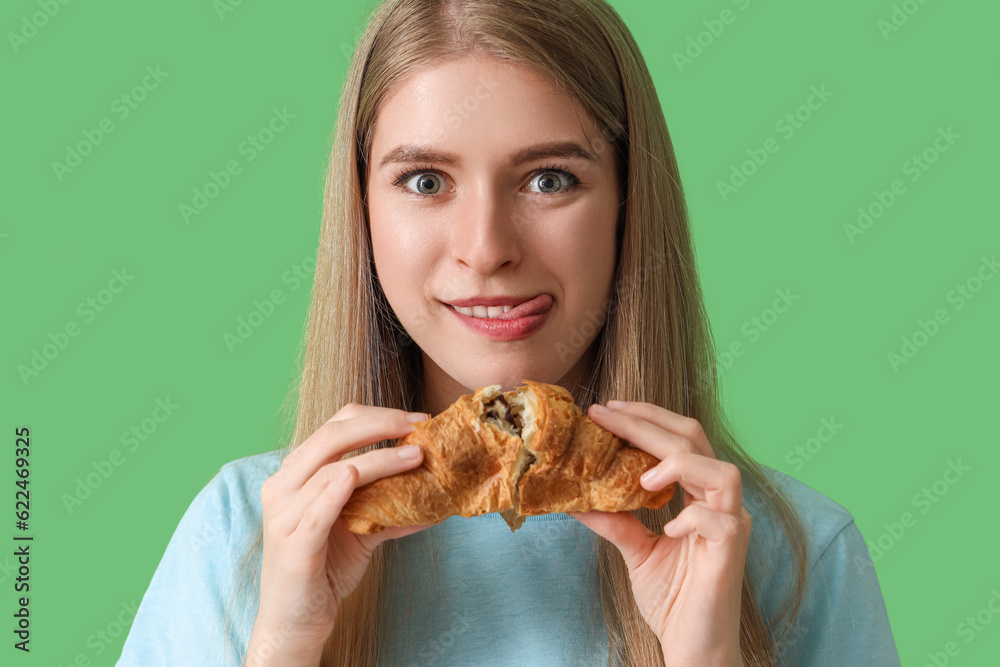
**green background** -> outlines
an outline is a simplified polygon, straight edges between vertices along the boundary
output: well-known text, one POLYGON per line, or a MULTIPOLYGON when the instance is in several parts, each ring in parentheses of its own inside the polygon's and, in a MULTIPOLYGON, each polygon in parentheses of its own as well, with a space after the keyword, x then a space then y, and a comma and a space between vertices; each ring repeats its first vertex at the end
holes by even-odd
MULTIPOLYGON (((221 14, 210 1, 149 4, 110 0, 69 3, 47 18, 37 2, 17 0, 0 9, 5 117, 0 262, 3 298, 2 392, 7 516, 2 534, 14 535, 14 428, 31 428, 32 652, 12 649, 13 547, 0 548, 0 607, 4 615, 3 664, 64 665, 83 655, 95 665, 113 665, 125 639, 98 640, 142 595, 184 509, 224 462, 275 448, 280 406, 291 381, 311 286, 287 278, 314 258, 321 211, 322 176, 348 58, 371 3, 242 3, 221 14), (246 342, 229 351, 222 337, 276 288, 286 298, 246 342), (242 171, 188 223, 178 209, 232 159, 242 171), (61 181, 52 165, 108 118, 115 128, 61 181), (80 330, 36 376, 23 379, 17 369, 74 321, 80 330), (250 162, 239 144, 268 125, 275 107, 295 116, 250 162), (121 435, 154 415, 157 398, 179 406, 130 452, 121 435), (167 74, 124 119, 114 101, 142 83, 147 66, 167 74), (121 269, 135 278, 93 317, 78 305, 98 296, 121 269), (70 510, 63 501, 87 475, 110 465, 111 474, 70 510)), ((723 368, 726 405, 747 448, 764 463, 791 474, 847 507, 869 542, 889 547, 873 554, 903 665, 921 665, 954 640, 960 650, 949 665, 993 665, 1000 650, 1000 620, 969 637, 957 634, 958 623, 983 609, 1000 582, 996 551, 998 279, 988 281, 960 308, 947 296, 1000 250, 996 208, 988 198, 997 174, 997 5, 983 2, 896 3, 916 12, 890 33, 879 28, 895 11, 892 2, 801 3, 794 0, 696 3, 613 2, 631 28, 652 71, 681 166, 712 326, 720 350, 742 342, 744 353, 723 368), (724 201, 717 184, 771 136, 780 148, 724 201), (853 243, 844 229, 897 178, 906 188, 853 243), (888 358, 941 308, 949 317, 911 360, 894 369, 888 358), (940 127, 959 136, 915 182, 904 172, 906 161, 932 147, 940 127), (813 85, 833 94, 788 138, 774 124, 806 103, 813 85), (754 340, 747 333, 775 300, 778 289, 799 298, 754 340), (674 56, 702 34, 702 52, 679 66, 674 56), (829 442, 813 441, 825 419, 844 425, 829 442), (942 481, 950 460, 970 469, 952 485, 942 481), (936 483, 941 496, 930 506, 913 498, 936 483), (907 511, 914 517, 897 540, 888 530, 907 511), (733 22, 708 28, 728 8, 733 22)))

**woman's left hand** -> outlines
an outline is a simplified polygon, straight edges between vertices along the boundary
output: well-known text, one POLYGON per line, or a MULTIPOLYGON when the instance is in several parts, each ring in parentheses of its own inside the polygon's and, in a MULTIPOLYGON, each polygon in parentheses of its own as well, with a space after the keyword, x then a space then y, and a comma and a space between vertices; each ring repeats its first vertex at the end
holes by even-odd
POLYGON ((717 460, 699 422, 651 404, 609 401, 610 412, 603 415, 595 404, 589 411, 590 418, 608 431, 662 460, 642 477, 642 487, 655 492, 676 481, 684 490, 685 508, 663 528, 663 533, 650 532, 631 512, 586 512, 572 515, 618 548, 627 565, 636 602, 641 614, 659 638, 667 666, 734 667, 742 665, 739 646, 741 587, 752 519, 742 504, 741 474, 735 465, 717 460))

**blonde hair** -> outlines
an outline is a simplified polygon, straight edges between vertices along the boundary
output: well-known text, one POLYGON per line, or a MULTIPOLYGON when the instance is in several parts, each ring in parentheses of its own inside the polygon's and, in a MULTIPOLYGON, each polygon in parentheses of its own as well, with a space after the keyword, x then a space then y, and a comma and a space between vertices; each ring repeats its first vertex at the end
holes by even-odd
MULTIPOLYGON (((416 411, 422 404, 422 359, 389 306, 374 271, 364 192, 373 131, 381 104, 394 85, 422 67, 463 56, 478 55, 537 70, 586 109, 604 134, 593 148, 616 151, 622 200, 617 263, 605 327, 595 340, 596 356, 589 380, 572 392, 581 408, 611 399, 649 402, 700 421, 718 458, 732 462, 740 468, 745 491, 754 492, 787 539, 792 557, 790 593, 770 624, 764 620, 748 575, 743 577, 740 641, 745 666, 774 664, 777 643, 794 622, 802 597, 807 564, 803 533, 798 517, 762 469, 739 446, 719 401, 714 349, 698 279, 686 208, 672 145, 651 77, 632 35, 614 9, 603 0, 385 0, 373 12, 355 51, 343 89, 325 186, 324 209, 308 324, 300 359, 302 370, 297 395, 291 391, 286 407, 297 401, 286 455, 349 401, 416 411)), ((322 665, 373 666, 379 662, 390 577, 399 558, 399 541, 388 540, 377 547, 359 587, 341 603, 334 631, 326 644, 322 665)), ((637 610, 625 564, 614 545, 597 536, 597 568, 612 665, 663 665, 660 642, 637 610)), ((259 559, 263 540, 259 532, 241 561, 226 624, 247 623, 252 598, 259 592, 259 559)), ((681 509, 681 493, 664 510, 633 512, 654 533, 681 509)), ((384 440, 357 453, 395 444, 384 440)), ((747 565, 761 558, 751 547, 747 565)))

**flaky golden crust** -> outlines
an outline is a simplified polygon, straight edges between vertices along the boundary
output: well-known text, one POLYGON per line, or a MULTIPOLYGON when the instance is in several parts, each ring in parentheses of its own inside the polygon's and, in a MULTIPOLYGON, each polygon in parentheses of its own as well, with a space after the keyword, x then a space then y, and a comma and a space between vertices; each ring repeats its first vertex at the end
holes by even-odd
POLYGON ((406 436, 397 446, 416 444, 423 448, 424 458, 420 467, 390 477, 382 478, 356 489, 340 514, 350 531, 360 534, 379 532, 387 526, 405 526, 437 523, 452 515, 470 516, 513 509, 513 486, 509 477, 509 469, 521 446, 521 439, 481 420, 484 395, 481 391, 473 395, 464 395, 443 412, 431 419, 415 424, 415 431, 406 436))
POLYGON ((640 487, 639 476, 658 462, 654 456, 628 445, 589 419, 563 387, 526 380, 520 388, 502 395, 511 406, 519 405, 517 398, 524 392, 534 393, 533 413, 523 412, 514 420, 527 438, 529 422, 535 430, 526 447, 520 438, 483 419, 486 408, 499 394, 498 385, 479 389, 474 395, 464 395, 441 414, 415 425, 416 430, 398 444, 419 444, 425 452, 421 467, 373 482, 356 490, 340 515, 350 531, 360 534, 376 533, 388 526, 433 524, 455 514, 467 517, 498 511, 515 531, 527 516, 556 512, 613 511, 663 507, 673 495, 674 484, 654 494, 640 487), (523 473, 513 465, 520 454, 529 464, 523 473))
POLYGON ((673 484, 655 493, 640 487, 639 476, 659 462, 652 455, 628 445, 592 421, 573 401, 571 394, 563 387, 530 381, 524 381, 538 398, 537 432, 529 448, 537 459, 518 480, 518 512, 522 517, 556 512, 571 513, 593 510, 614 512, 641 508, 659 509, 669 501, 674 491, 673 484))

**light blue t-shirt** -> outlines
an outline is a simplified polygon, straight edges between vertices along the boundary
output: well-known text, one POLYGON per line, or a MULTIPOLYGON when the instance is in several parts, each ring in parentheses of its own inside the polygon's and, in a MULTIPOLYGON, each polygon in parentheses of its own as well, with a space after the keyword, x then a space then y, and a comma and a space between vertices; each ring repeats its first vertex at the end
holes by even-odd
MULTIPOLYGON (((383 665, 423 666, 480 665, 584 666, 608 664, 608 646, 593 555, 594 532, 565 513, 531 517, 513 534, 497 513, 472 518, 452 517, 437 525, 399 540, 404 555, 403 572, 395 572, 394 601, 384 625, 389 634, 383 665), (405 597, 411 611, 408 618, 402 612, 405 597)), ((237 561, 261 524, 260 486, 281 464, 277 450, 228 462, 195 498, 178 525, 144 595, 117 665, 121 667, 173 667, 226 666, 240 664, 225 642, 223 621, 237 561)), ((801 667, 896 666, 900 664, 877 579, 866 546, 849 512, 825 496, 781 473, 767 469, 801 515, 807 534, 810 564, 805 597, 796 626, 778 646, 783 665, 801 667)), ((772 618, 786 591, 791 563, 786 542, 774 533, 754 497, 745 493, 744 504, 754 518, 750 548, 764 557, 751 560, 765 618, 772 618)), ((246 649, 257 609, 253 606, 231 634, 232 644, 246 649)))

